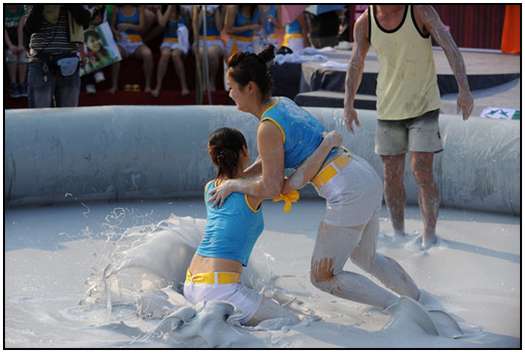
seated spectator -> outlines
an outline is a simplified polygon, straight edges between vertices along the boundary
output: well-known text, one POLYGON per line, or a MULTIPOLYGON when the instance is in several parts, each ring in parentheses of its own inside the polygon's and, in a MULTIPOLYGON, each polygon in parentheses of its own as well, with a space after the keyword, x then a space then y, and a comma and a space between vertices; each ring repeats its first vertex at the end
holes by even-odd
POLYGON ((272 44, 274 47, 278 48, 281 41, 280 36, 278 32, 281 28, 281 7, 278 5, 259 5, 262 16, 263 24, 263 35, 265 39, 264 47, 268 44, 272 44))
POLYGON ((24 5, 19 5, 9 4, 4 6, 4 42, 5 58, 7 66, 10 84, 9 89, 9 95, 14 98, 18 97, 27 96, 27 85, 26 81, 27 63, 27 56, 26 51, 23 45, 23 26, 26 18, 25 15, 24 5))
MULTIPOLYGON (((143 29, 144 25, 144 10, 142 6, 132 5, 114 5, 112 16, 111 27, 122 57, 125 58, 132 56, 143 61, 143 68, 145 79, 144 93, 151 93, 151 80, 153 68, 153 56, 149 47, 144 44, 140 33, 143 29)), ((120 67, 120 62, 112 64, 112 86, 109 93, 115 93, 118 89, 118 82, 120 67)))
POLYGON ((305 17, 303 12, 293 21, 285 25, 285 31, 282 44, 280 45, 290 48, 294 52, 302 52, 304 48, 310 45, 307 27, 305 21, 305 17))
POLYGON ((216 79, 222 58, 224 55, 224 44, 220 36, 221 31, 224 23, 224 7, 217 5, 207 5, 205 17, 206 21, 206 32, 204 32, 202 10, 202 6, 193 6, 193 29, 195 41, 194 46, 194 51, 197 60, 199 60, 202 67, 203 63, 203 58, 205 54, 205 45, 207 53, 209 69, 209 88, 212 93, 216 90, 216 79))
POLYGON ((242 52, 254 52, 253 42, 255 33, 262 29, 261 18, 257 5, 227 5, 224 28, 225 32, 230 36, 227 45, 227 55, 228 57, 239 51, 242 52))
POLYGON ((73 107, 78 106, 80 87, 79 64, 79 51, 84 39, 82 27, 86 28, 89 24, 91 13, 81 5, 47 5, 37 4, 31 6, 24 27, 24 45, 29 48, 28 85, 28 104, 30 108, 37 108, 52 107, 54 102, 55 107, 73 107))
POLYGON ((168 5, 163 14, 161 10, 158 13, 158 21, 160 26, 165 28, 163 41, 160 47, 161 54, 158 65, 157 72, 157 84, 151 95, 155 97, 159 97, 163 80, 167 70, 167 66, 170 58, 172 58, 174 63, 176 73, 179 79, 181 86, 181 94, 184 96, 190 94, 185 75, 184 63, 182 57, 188 53, 189 48, 188 29, 181 17, 180 5, 168 5))

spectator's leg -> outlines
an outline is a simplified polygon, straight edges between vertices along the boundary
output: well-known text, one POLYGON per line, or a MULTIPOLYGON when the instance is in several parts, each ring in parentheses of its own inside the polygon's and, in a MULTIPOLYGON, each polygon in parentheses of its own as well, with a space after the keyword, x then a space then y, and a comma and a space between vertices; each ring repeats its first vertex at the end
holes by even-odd
MULTIPOLYGON (((112 64, 112 85, 108 93, 115 94, 118 89, 118 84, 120 68, 120 62, 117 62, 112 64)), ((126 56, 126 52, 119 44, 118 46, 119 50, 122 58, 124 59, 127 55, 126 56)))
POLYGON ((59 73, 56 74, 55 101, 57 107, 77 107, 79 103, 80 84, 80 80, 79 69, 72 75, 64 77, 59 73))
POLYGON ((152 95, 155 97, 159 97, 162 84, 163 80, 167 70, 167 65, 168 65, 171 53, 169 48, 161 48, 161 54, 158 65, 157 69, 157 73, 156 88, 152 91, 152 95))
POLYGON ((35 62, 37 63, 30 63, 28 67, 28 108, 46 108, 52 106, 52 96, 54 89, 54 78, 52 74, 48 73, 45 81, 41 63, 35 62))
POLYGON ((219 67, 219 65, 221 62, 222 53, 222 49, 218 46, 210 46, 212 47, 208 48, 209 57, 210 91, 215 93, 216 89, 216 79, 219 67))
POLYGON ((151 80, 153 68, 153 56, 150 48, 145 45, 141 45, 135 52, 134 55, 139 58, 143 61, 143 67, 145 79, 145 84, 144 93, 151 93, 151 80))
POLYGON ((174 62, 176 73, 178 77, 181 84, 181 93, 184 97, 184 95, 188 95, 190 93, 188 87, 186 80, 184 66, 184 64, 182 60, 182 51, 178 49, 174 49, 171 53, 172 58, 174 62))

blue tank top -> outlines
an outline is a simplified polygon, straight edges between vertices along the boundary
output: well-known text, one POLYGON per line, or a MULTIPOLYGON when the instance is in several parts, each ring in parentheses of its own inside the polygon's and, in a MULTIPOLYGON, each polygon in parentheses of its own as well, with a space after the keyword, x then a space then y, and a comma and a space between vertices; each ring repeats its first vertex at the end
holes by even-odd
MULTIPOLYGON (((283 135, 284 149, 284 163, 286 169, 290 168, 295 169, 303 163, 316 149, 322 141, 325 129, 323 125, 311 114, 286 97, 274 97, 278 102, 266 110, 262 115, 261 122, 269 120, 279 127, 283 135)), ((333 149, 325 159, 329 159, 337 153, 337 149, 333 149)))
POLYGON ((199 32, 200 35, 213 36, 220 36, 220 33, 216 25, 215 16, 215 12, 211 14, 206 13, 205 19, 206 21, 206 29, 207 33, 205 35, 204 33, 204 29, 202 24, 201 24, 199 32))
MULTIPOLYGON (((254 24, 258 22, 259 18, 259 13, 258 8, 256 8, 253 15, 251 19, 243 15, 240 10, 238 10, 235 17, 234 26, 236 27, 240 27, 245 25, 254 24)), ((236 36, 240 36, 250 38, 252 38, 254 34, 254 30, 246 30, 248 31, 234 33, 236 36)))
MULTIPOLYGON (((275 25, 267 19, 264 23, 264 30, 267 35, 269 34, 273 34, 275 31, 275 25)), ((277 20, 277 10, 276 5, 270 5, 270 6, 266 14, 267 17, 272 17, 277 20)))
POLYGON ((286 25, 285 28, 285 33, 290 34, 300 34, 302 33, 302 29, 300 24, 298 20, 297 19, 292 22, 286 25))
MULTIPOLYGON (((136 7, 133 15, 129 16, 127 16, 123 14, 121 9, 119 8, 117 12, 117 14, 116 21, 117 25, 121 23, 126 23, 135 25, 139 25, 140 21, 139 11, 136 7)), ((138 31, 129 29, 124 31, 125 33, 134 34, 139 34, 139 32, 138 31)))
POLYGON ((164 38, 177 38, 178 36, 178 30, 179 24, 182 25, 184 24, 184 21, 178 20, 169 20, 166 26, 164 33, 164 38))
POLYGON ((199 246, 196 251, 197 254, 207 257, 227 259, 239 261, 243 266, 247 266, 252 250, 258 238, 261 234, 264 228, 263 216, 261 206, 258 210, 254 210, 249 206, 247 198, 245 194, 234 192, 228 197, 220 208, 216 207, 209 203, 210 191, 216 188, 214 179, 205 186, 205 198, 207 213, 207 222, 203 238, 199 246))

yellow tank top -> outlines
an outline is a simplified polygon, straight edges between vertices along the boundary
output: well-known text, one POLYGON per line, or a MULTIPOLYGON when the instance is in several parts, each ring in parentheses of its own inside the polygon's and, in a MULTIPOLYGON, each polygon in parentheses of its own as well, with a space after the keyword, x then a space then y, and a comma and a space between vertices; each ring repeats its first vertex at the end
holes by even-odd
POLYGON ((380 120, 401 120, 416 117, 432 110, 439 109, 440 105, 440 98, 430 35, 424 36, 417 27, 413 14, 412 6, 407 4, 403 18, 399 27, 390 31, 381 28, 375 17, 373 6, 369 6, 369 36, 371 47, 376 51, 379 65, 376 93, 377 99, 377 112, 380 120))

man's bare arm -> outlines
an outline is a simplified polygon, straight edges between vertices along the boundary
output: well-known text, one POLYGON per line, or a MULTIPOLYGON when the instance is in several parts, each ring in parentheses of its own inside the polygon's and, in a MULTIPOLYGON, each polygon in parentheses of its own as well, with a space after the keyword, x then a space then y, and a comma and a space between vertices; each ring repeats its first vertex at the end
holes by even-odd
POLYGON ((345 83, 344 116, 348 130, 353 131, 353 123, 355 122, 356 126, 360 125, 357 117, 357 113, 354 108, 354 100, 361 81, 365 63, 366 56, 369 49, 368 32, 368 10, 357 19, 354 28, 354 41, 352 55, 347 71, 345 83))
POLYGON ((458 105, 458 111, 462 111, 464 120, 468 119, 473 109, 473 99, 470 90, 463 58, 455 42, 446 26, 444 25, 435 9, 429 5, 420 5, 414 7, 416 16, 420 19, 425 28, 431 35, 434 39, 443 49, 453 72, 459 88, 458 105))

